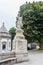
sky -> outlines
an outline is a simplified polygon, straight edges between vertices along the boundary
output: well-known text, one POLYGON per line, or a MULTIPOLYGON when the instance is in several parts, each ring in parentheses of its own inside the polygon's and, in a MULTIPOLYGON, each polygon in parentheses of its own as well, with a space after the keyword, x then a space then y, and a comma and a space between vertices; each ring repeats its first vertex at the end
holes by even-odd
POLYGON ((19 9, 22 4, 26 3, 26 1, 28 2, 39 1, 43 1, 43 0, 4 0, 0 0, 0 26, 1 28, 3 21, 5 23, 5 27, 6 27, 8 31, 11 27, 16 27, 16 19, 19 9))

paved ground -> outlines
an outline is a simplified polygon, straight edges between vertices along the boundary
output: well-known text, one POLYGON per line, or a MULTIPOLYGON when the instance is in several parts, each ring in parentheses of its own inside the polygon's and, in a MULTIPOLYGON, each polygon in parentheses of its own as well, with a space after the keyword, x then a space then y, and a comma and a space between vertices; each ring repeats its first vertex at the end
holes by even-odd
POLYGON ((28 56, 29 60, 28 62, 24 62, 16 64, 13 65, 43 65, 43 51, 29 51, 28 54, 29 52, 28 56))

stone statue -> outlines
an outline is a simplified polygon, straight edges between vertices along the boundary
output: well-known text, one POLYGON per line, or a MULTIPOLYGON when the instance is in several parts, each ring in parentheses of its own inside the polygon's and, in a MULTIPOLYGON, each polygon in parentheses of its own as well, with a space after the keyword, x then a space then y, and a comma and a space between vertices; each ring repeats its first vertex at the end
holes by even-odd
POLYGON ((18 17, 16 18, 17 22, 16 20, 16 26, 17 28, 21 28, 23 26, 22 21, 22 17, 18 17))
POLYGON ((22 21, 22 17, 18 16, 17 19, 16 24, 17 30, 16 28, 16 33, 15 37, 13 41, 13 50, 14 50, 16 54, 17 62, 23 61, 27 61, 28 60, 28 56, 27 47, 27 40, 26 40, 24 35, 23 34, 23 30, 20 28, 23 26, 22 21), (19 59, 18 60, 18 58, 19 58, 19 59))

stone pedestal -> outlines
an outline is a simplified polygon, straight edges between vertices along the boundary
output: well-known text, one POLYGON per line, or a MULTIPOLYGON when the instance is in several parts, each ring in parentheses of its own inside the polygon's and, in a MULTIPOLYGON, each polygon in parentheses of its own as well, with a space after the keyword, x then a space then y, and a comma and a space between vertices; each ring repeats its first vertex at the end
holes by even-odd
MULTIPOLYGON (((16 54, 17 62, 25 61, 28 60, 28 56, 27 47, 27 41, 24 36, 23 34, 23 30, 19 27, 21 26, 17 26, 20 28, 17 28, 16 33, 16 35, 13 41, 13 50, 16 54)), ((21 22, 20 18, 21 19, 20 17, 18 22, 20 23, 21 22)))
POLYGON ((28 61, 28 53, 23 53, 17 52, 19 53, 16 53, 17 62, 21 62, 28 61))

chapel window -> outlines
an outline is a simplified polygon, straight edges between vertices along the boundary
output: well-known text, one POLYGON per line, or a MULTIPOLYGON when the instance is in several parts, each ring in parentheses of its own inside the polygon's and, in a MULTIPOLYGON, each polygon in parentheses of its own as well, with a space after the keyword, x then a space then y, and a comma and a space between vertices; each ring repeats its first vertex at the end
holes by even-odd
POLYGON ((6 49, 6 45, 4 44, 3 43, 2 49, 5 50, 6 49))

